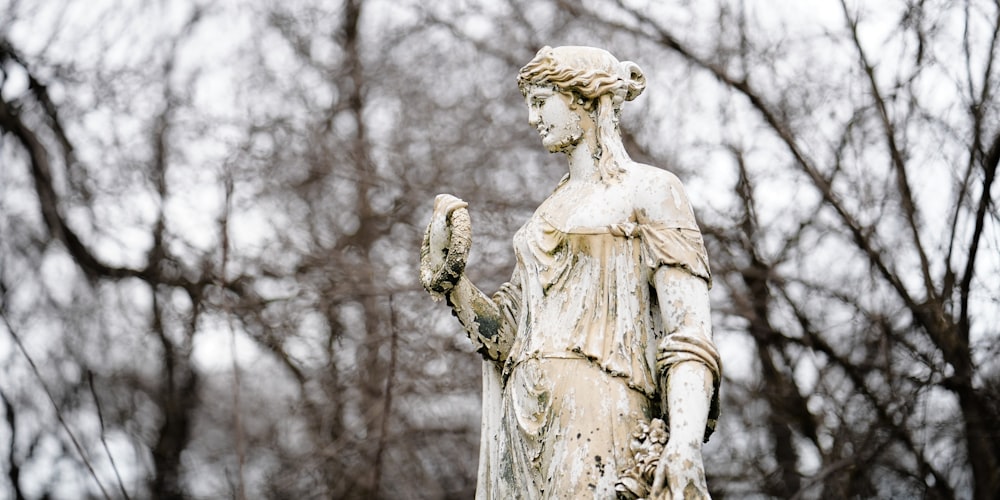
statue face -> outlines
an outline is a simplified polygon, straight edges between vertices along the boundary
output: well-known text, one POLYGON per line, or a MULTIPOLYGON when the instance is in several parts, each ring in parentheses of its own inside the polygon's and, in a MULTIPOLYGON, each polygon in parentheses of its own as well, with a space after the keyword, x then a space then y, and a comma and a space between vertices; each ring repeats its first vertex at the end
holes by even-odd
POLYGON ((581 124, 581 118, 582 108, 572 106, 572 97, 549 86, 531 86, 526 95, 529 117, 529 124, 537 130, 542 140, 542 144, 551 152, 567 152, 572 150, 580 141, 584 134, 584 130, 581 124))

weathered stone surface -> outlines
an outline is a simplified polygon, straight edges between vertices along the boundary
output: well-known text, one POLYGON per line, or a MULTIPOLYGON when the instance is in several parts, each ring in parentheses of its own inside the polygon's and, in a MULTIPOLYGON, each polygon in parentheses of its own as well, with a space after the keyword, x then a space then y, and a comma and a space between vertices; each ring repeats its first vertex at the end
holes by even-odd
POLYGON ((543 48, 520 72, 518 82, 527 103, 529 120, 549 152, 566 154, 569 173, 513 238, 517 264, 512 277, 490 298, 465 278, 464 269, 471 241, 471 224, 464 200, 439 194, 421 253, 421 281, 429 293, 445 297, 485 359, 482 443, 477 499, 617 498, 707 498, 700 444, 711 434, 718 414, 719 357, 712 343, 708 291, 712 279, 702 238, 681 182, 669 172, 632 161, 624 150, 618 126, 621 105, 641 94, 646 80, 636 63, 619 61, 606 51, 587 47, 543 48))

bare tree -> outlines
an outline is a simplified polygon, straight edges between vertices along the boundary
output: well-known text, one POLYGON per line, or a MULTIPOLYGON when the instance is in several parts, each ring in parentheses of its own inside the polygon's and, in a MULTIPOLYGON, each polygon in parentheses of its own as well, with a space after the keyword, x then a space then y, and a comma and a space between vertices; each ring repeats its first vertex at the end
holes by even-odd
POLYGON ((9 22, 0 27, 0 397, 5 418, 0 425, 1 487, 13 497, 469 498, 474 487, 478 437, 479 360, 453 323, 415 284, 417 247, 434 193, 452 192, 470 201, 475 234, 471 268, 486 288, 504 281, 511 269, 510 236, 561 176, 558 161, 544 155, 525 119, 512 75, 541 45, 588 44, 605 47, 644 66, 652 85, 624 120, 626 145, 635 158, 676 171, 689 187, 710 249, 715 281, 716 340, 724 354, 723 423, 705 452, 714 496, 992 498, 1000 488, 1000 436, 990 425, 1000 417, 1000 383, 996 363, 999 254, 995 176, 1000 154, 995 66, 1000 10, 994 1, 902 2, 886 6, 785 7, 766 11, 752 1, 682 2, 666 7, 614 1, 401 2, 348 0, 204 6, 196 2, 92 10, 87 2, 0 2, 9 22))
MULTIPOLYGON (((12 386, 2 386, 10 411, 12 489, 29 497, 80 494, 175 498, 193 496, 359 498, 394 497, 468 497, 475 481, 478 369, 471 347, 445 327, 416 286, 414 262, 425 208, 437 189, 481 191, 479 228, 508 227, 517 219, 507 211, 532 202, 508 200, 540 172, 518 164, 537 152, 516 153, 522 137, 491 124, 513 119, 504 106, 484 109, 482 94, 517 98, 514 86, 491 76, 447 95, 439 91, 443 79, 477 74, 477 66, 490 67, 489 74, 512 74, 511 63, 496 55, 483 60, 475 46, 456 41, 448 28, 422 22, 431 14, 414 2, 407 21, 382 17, 388 4, 376 2, 284 6, 252 5, 240 12, 226 7, 152 6, 116 14, 109 10, 87 25, 61 30, 71 21, 45 18, 42 7, 12 4, 16 23, 52 35, 49 44, 26 51, 34 39, 4 31, 2 131, 10 164, 5 191, 3 313, 11 338, 46 338, 9 357, 12 386), (223 51, 224 64, 204 48, 220 41, 211 32, 234 19, 246 41, 223 51), (71 463, 72 483, 55 475, 22 489, 21 469, 71 463), (29 439, 67 446, 56 421, 80 440, 79 450, 39 456, 29 439), (92 43, 99 55, 67 63, 62 48, 92 43), (51 406, 31 395, 39 383, 54 387, 51 406), (43 366, 35 380, 17 376, 30 359, 43 366), (451 57, 451 75, 424 63, 451 57), (88 123, 96 114, 111 118, 104 128, 88 123), (64 272, 62 291, 52 288, 55 271, 64 272), (143 23, 153 23, 155 34, 134 30, 143 23), (34 429, 18 423, 28 416, 40 423, 34 429), (481 148, 487 136, 497 149, 481 148)), ((510 263, 502 237, 480 239, 476 257, 496 263, 495 283, 510 263)))
POLYGON ((599 9, 612 7, 611 2, 586 6, 562 5, 576 14, 653 43, 717 82, 726 119, 738 130, 716 147, 736 170, 732 208, 706 224, 724 300, 724 329, 751 338, 757 355, 752 376, 732 384, 745 429, 759 428, 763 443, 753 445, 753 467, 725 472, 748 488, 755 484, 771 496, 913 496, 993 498, 999 490, 1000 435, 990 425, 999 410, 994 357, 997 290, 987 277, 997 272, 995 185, 1000 139, 992 90, 997 88, 996 61, 1000 6, 990 2, 937 5, 911 1, 878 11, 841 3, 840 23, 770 34, 778 16, 742 2, 720 2, 696 20, 710 29, 708 39, 679 29, 670 18, 619 5, 620 21, 610 22, 599 9))

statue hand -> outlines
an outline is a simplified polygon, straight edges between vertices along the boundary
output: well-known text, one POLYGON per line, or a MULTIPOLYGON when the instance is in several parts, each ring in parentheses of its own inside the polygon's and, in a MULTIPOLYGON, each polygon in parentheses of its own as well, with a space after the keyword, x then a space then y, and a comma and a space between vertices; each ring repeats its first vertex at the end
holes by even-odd
POLYGON ((446 255, 451 243, 452 231, 451 217, 455 210, 469 206, 466 202, 450 194, 440 194, 435 197, 434 210, 429 228, 430 232, 430 252, 429 256, 432 268, 436 271, 444 264, 446 255))
POLYGON ((705 478, 700 442, 686 443, 678 443, 672 439, 666 445, 661 456, 655 473, 652 491, 650 498, 657 500, 677 500, 710 499, 705 478))
POLYGON ((468 203, 450 194, 439 194, 435 199, 433 215, 425 233, 421 251, 421 281, 424 288, 433 294, 439 295, 452 288, 463 272, 471 241, 471 225, 466 208, 468 203))

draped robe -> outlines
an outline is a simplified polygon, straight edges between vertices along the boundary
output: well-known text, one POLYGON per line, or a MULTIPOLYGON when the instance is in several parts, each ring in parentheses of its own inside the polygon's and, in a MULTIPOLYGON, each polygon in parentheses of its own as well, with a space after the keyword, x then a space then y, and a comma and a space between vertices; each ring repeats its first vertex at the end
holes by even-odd
POLYGON ((559 228, 537 211, 515 235, 513 243, 517 261, 513 276, 493 297, 507 323, 500 331, 514 336, 507 356, 485 362, 482 440, 477 499, 613 498, 617 471, 630 465, 629 436, 638 420, 664 416, 662 388, 665 372, 676 363, 693 359, 708 366, 715 384, 706 437, 710 434, 718 414, 719 359, 708 328, 701 332, 664 332, 653 276, 661 266, 674 266, 710 283, 711 277, 703 240, 680 184, 673 175, 661 171, 662 195, 668 198, 660 210, 637 210, 625 220, 607 226, 559 228))

